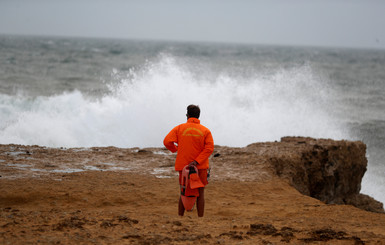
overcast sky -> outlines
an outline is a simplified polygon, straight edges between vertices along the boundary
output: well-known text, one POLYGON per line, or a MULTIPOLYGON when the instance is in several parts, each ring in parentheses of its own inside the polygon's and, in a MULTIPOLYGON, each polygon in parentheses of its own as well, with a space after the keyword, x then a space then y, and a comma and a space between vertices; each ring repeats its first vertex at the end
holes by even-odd
POLYGON ((46 35, 63 36, 166 40, 223 42, 292 45, 326 46, 341 47, 374 48, 385 49, 385 0, 253 0, 141 0, 9 0, 0 0, 0 34, 46 35))

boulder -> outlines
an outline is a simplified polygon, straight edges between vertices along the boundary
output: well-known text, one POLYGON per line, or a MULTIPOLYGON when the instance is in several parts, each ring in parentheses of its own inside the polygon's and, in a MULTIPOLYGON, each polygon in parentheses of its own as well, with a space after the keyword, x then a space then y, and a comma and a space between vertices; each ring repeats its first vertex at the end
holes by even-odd
POLYGON ((277 150, 281 153, 269 155, 269 160, 276 174, 281 178, 288 180, 290 184, 303 194, 316 198, 328 204, 349 204, 359 208, 374 212, 384 212, 383 204, 364 194, 360 194, 361 186, 361 182, 367 168, 366 149, 366 145, 359 141, 338 141, 327 139, 317 139, 301 137, 284 137, 276 144, 277 150))

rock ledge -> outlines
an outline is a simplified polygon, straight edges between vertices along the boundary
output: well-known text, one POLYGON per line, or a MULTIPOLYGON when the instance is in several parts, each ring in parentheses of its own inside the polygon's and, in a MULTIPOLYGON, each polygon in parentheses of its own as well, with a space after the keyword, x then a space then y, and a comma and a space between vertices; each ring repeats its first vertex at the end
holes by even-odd
MULTIPOLYGON (((366 145, 359 141, 338 141, 327 139, 317 139, 301 137, 282 137, 281 142, 271 143, 278 147, 279 154, 267 156, 277 176, 286 180, 301 193, 315 198, 329 204, 349 204, 368 211, 384 213, 383 204, 364 194, 360 194, 361 186, 361 182, 367 168, 366 149, 366 145)), ((258 143, 247 146, 249 148, 258 147, 258 143)))

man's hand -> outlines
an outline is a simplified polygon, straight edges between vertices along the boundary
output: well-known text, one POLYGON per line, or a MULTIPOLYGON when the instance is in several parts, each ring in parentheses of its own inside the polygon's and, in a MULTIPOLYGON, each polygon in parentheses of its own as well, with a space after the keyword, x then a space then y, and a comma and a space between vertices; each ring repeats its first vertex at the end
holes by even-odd
POLYGON ((199 164, 197 163, 199 162, 193 161, 189 163, 189 166, 196 166, 199 164))

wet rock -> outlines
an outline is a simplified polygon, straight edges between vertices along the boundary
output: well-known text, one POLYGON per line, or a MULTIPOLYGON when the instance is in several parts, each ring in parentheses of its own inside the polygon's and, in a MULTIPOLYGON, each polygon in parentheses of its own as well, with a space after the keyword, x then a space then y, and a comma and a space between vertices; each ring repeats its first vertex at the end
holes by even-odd
POLYGON ((182 223, 179 221, 175 221, 174 220, 173 225, 179 226, 182 226, 182 223))
POLYGON ((333 229, 327 228, 326 229, 322 229, 314 230, 310 232, 310 236, 309 238, 299 239, 307 243, 320 242, 327 242, 331 240, 350 240, 354 242, 354 244, 365 244, 359 237, 353 236, 347 236, 346 232, 338 231, 334 231, 333 229))
POLYGON ((153 152, 149 150, 143 149, 138 150, 138 153, 141 154, 153 154, 153 152))
POLYGON ((296 230, 292 228, 288 227, 283 227, 278 234, 279 235, 282 237, 281 241, 288 242, 290 242, 293 237, 294 239, 294 233, 296 230))
POLYGON ((86 224, 87 220, 84 218, 79 218, 76 216, 74 216, 64 220, 63 221, 58 223, 59 224, 54 225, 53 230, 63 231, 65 229, 83 229, 83 225, 86 224))
POLYGON ((114 223, 113 224, 113 220, 104 220, 100 225, 100 227, 105 228, 113 227, 119 225, 114 223))
POLYGON ((132 219, 126 216, 125 216, 121 215, 123 216, 118 216, 117 218, 119 222, 123 222, 131 224, 138 224, 139 222, 138 220, 132 219))
POLYGON ((224 236, 228 236, 233 239, 238 240, 243 240, 244 238, 242 233, 235 231, 231 231, 223 233, 222 233, 218 236, 220 237, 224 236))
POLYGON ((359 141, 337 141, 326 139, 318 139, 298 137, 283 137, 276 147, 284 150, 279 154, 270 157, 270 161, 275 170, 276 174, 280 177, 286 179, 299 191, 303 194, 316 198, 326 203, 333 204, 349 204, 368 211, 377 212, 384 212, 382 203, 359 193, 361 188, 361 182, 367 168, 366 149, 366 145, 359 141))
POLYGON ((273 235, 277 234, 277 230, 273 225, 269 224, 251 224, 250 226, 250 230, 246 233, 249 235, 263 234, 264 235, 273 235))
POLYGON ((121 238, 123 239, 130 239, 132 238, 137 239, 141 238, 141 235, 140 235, 136 233, 128 233, 121 238))

